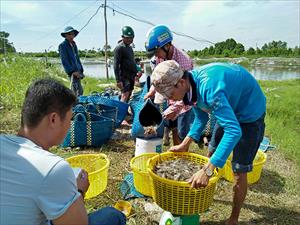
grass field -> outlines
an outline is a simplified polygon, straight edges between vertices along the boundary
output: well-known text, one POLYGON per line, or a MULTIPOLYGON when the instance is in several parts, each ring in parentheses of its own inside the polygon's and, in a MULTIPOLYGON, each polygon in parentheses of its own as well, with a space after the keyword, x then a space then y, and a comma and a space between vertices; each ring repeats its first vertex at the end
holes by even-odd
MULTIPOLYGON (((271 139, 271 144, 276 145, 276 150, 267 152, 268 158, 259 182, 250 186, 247 197, 240 216, 241 225, 251 224, 282 225, 299 224, 300 218, 299 178, 300 158, 299 148, 300 144, 300 100, 300 80, 291 80, 287 81, 264 81, 260 83, 267 97, 266 135, 271 139)), ((0 133, 16 133, 20 120, 20 108, 27 88, 30 81, 42 76, 51 76, 63 81, 66 85, 70 85, 67 78, 57 67, 46 67, 43 63, 21 58, 12 58, 0 63, 1 80, 0 89, 0 133)), ((130 169, 129 163, 134 153, 134 142, 126 132, 119 140, 112 140, 97 150, 89 148, 80 150, 53 148, 52 151, 63 157, 90 152, 101 152, 107 154, 111 162, 107 190, 97 197, 86 201, 86 206, 89 212, 107 205, 112 205, 121 198, 119 186, 124 176, 130 169)), ((222 179, 218 184, 213 203, 208 212, 201 214, 201 224, 212 225, 222 225, 231 212, 231 196, 232 184, 222 179)), ((127 224, 149 224, 149 216, 143 207, 146 202, 152 202, 152 198, 147 199, 138 199, 130 200, 134 208, 134 213, 127 224)), ((88 78, 84 78, 85 94, 95 90, 101 91, 99 84, 108 82, 88 78)), ((197 145, 192 145, 191 151, 206 155, 205 149, 199 149, 197 145)))

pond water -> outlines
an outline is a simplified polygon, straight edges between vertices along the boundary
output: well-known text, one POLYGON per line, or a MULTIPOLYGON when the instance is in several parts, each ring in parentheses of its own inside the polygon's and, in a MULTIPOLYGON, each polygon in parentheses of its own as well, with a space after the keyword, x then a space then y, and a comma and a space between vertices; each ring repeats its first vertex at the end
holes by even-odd
MULTIPOLYGON (((251 66, 246 69, 258 80, 281 80, 296 79, 296 78, 300 79, 300 58, 258 58, 254 63, 250 63, 251 66)), ((87 60, 82 60, 83 65, 84 69, 84 75, 95 78, 106 78, 104 59, 89 59, 87 60)), ((151 75, 150 63, 144 63, 144 70, 147 75, 151 75)), ((114 72, 112 62, 108 69, 109 77, 114 78, 114 72)), ((52 63, 61 65, 59 58, 51 58, 48 60, 52 63)), ((238 58, 231 61, 234 63, 239 63, 239 58, 238 58)), ((142 83, 146 76, 145 74, 140 80, 142 83)), ((195 68, 200 67, 200 65, 196 65, 195 68)))
MULTIPOLYGON (((281 67, 269 65, 261 65, 257 66, 248 68, 250 72, 256 79, 261 80, 284 80, 291 79, 300 78, 300 67, 298 66, 287 66, 281 67)), ((105 78, 105 65, 103 64, 94 64, 84 63, 83 66, 85 71, 85 75, 88 76, 96 78, 105 78)), ((108 69, 110 77, 114 78, 114 73, 112 64, 108 69)), ((150 72, 151 74, 150 66, 149 69, 147 64, 145 72, 149 74, 150 72)), ((199 67, 196 64, 195 68, 199 67)))

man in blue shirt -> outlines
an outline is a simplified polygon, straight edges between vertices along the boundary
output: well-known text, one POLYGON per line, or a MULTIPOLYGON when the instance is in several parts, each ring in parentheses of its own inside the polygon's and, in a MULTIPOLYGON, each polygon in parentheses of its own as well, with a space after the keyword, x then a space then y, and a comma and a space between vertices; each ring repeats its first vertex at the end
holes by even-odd
POLYGON ((83 170, 76 179, 73 171, 69 164, 62 158, 50 152, 49 148, 62 142, 70 126, 70 122, 72 117, 72 107, 76 101, 76 97, 72 91, 53 79, 48 78, 35 81, 29 88, 26 93, 21 116, 21 127, 17 135, 0 135, 0 225, 49 225, 49 223, 56 225, 69 224, 76 225, 126 225, 126 220, 125 215, 113 208, 109 207, 104 208, 88 215, 84 203, 84 194, 89 188, 88 174, 83 170))
POLYGON ((216 167, 222 168, 230 154, 233 150, 232 169, 234 173, 233 204, 231 215, 226 223, 229 225, 234 225, 238 223, 239 214, 247 192, 247 172, 251 171, 256 153, 263 138, 265 126, 264 122, 264 118, 266 110, 266 99, 258 83, 251 74, 239 65, 223 63, 212 63, 193 70, 189 72, 181 70, 179 65, 174 60, 171 60, 160 63, 154 70, 152 76, 152 83, 158 93, 162 94, 165 98, 175 100, 183 100, 185 104, 194 105, 195 118, 192 127, 187 136, 180 145, 173 146, 170 151, 187 151, 192 140, 199 141, 200 135, 208 119, 208 113, 214 115, 217 121, 209 147, 209 162, 199 171, 190 178, 191 187, 198 188, 206 186, 216 167))
POLYGON ((74 39, 78 34, 79 32, 71 26, 67 26, 64 30, 60 35, 66 39, 59 45, 59 52, 61 59, 61 61, 65 71, 69 77, 71 81, 71 88, 77 96, 79 96, 83 94, 83 89, 81 83, 81 79, 85 78, 84 77, 83 72, 83 68, 79 57, 78 50, 77 46, 74 40, 74 39))

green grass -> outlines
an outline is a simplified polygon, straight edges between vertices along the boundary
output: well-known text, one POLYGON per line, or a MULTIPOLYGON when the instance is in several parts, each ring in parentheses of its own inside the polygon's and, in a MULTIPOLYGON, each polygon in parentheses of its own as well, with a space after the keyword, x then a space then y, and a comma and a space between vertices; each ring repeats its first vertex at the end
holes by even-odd
MULTIPOLYGON (((241 225, 264 224, 268 225, 283 224, 289 225, 298 224, 300 216, 299 205, 299 173, 300 153, 299 149, 300 115, 300 79, 285 81, 261 81, 260 83, 267 97, 266 134, 271 140, 271 144, 276 145, 277 149, 267 153, 267 160, 259 183, 250 186, 246 200, 241 213, 241 225)), ((20 122, 20 109, 26 89, 31 81, 42 76, 51 76, 63 81, 68 86, 69 82, 65 74, 56 67, 52 66, 47 66, 41 62, 20 58, 13 59, 9 58, 6 65, 0 57, 0 69, 1 75, 0 92, 1 96, 0 107, 0 133, 16 133, 20 122)), ((56 147, 50 150, 65 158, 73 155, 80 154, 100 152, 104 153, 109 157, 110 161, 108 184, 106 191, 92 199, 85 201, 86 208, 90 212, 108 205, 114 205, 116 201, 122 198, 119 190, 119 186, 124 176, 130 169, 129 163, 134 153, 134 141, 128 138, 128 134, 118 140, 112 140, 100 148, 74 149, 63 149, 56 147)), ((231 208, 232 185, 222 179, 218 184, 210 210, 200 215, 202 225, 221 225, 228 218, 231 208)), ((128 224, 147 224, 148 216, 144 209, 144 203, 153 201, 150 199, 136 199, 130 201, 134 208, 134 214, 128 224)), ((101 91, 104 87, 98 86, 104 83, 114 83, 114 80, 98 80, 86 77, 82 82, 84 86, 84 93, 88 94, 92 91, 101 91)), ((205 149, 198 149, 197 145, 193 144, 190 150, 202 154, 207 154, 205 149)))
MULTIPOLYGON (((261 81, 260 83, 267 97, 266 135, 270 137, 273 145, 274 143, 280 151, 284 152, 287 157, 294 160, 300 165, 300 151, 297 149, 300 144, 300 90, 300 80, 278 81, 261 81)), ((1 118, 0 121, 2 123, 12 118, 14 125, 8 130, 15 130, 17 126, 16 123, 26 90, 31 81, 41 77, 45 77, 50 76, 62 81, 66 86, 70 86, 66 74, 56 66, 46 66, 43 62, 25 58, 11 56, 4 61, 1 57, 0 70, 1 74, 0 95, 1 118)), ((86 77, 82 81, 84 88, 84 94, 87 95, 94 91, 101 92, 105 87, 101 84, 115 84, 115 80, 98 79, 86 77)))
MULTIPOLYGON (((20 112, 25 93, 30 83, 34 80, 45 77, 52 77, 62 82, 67 86, 71 85, 66 74, 57 66, 49 64, 47 65, 42 61, 32 59, 15 55, 11 55, 5 59, 0 54, 0 115, 0 133, 14 133, 18 128, 20 121, 20 112)), ((86 77, 81 81, 84 88, 84 94, 88 95, 93 91, 101 92, 106 87, 101 87, 102 84, 113 84, 116 82, 112 79, 109 80, 103 79, 98 80, 94 78, 86 77)))
POLYGON ((276 145, 278 149, 291 159, 296 161, 300 169, 300 149, 299 151, 300 142, 300 79, 295 80, 283 81, 261 81, 260 83, 267 97, 267 105, 266 128, 266 134, 271 138, 272 144, 276 145))

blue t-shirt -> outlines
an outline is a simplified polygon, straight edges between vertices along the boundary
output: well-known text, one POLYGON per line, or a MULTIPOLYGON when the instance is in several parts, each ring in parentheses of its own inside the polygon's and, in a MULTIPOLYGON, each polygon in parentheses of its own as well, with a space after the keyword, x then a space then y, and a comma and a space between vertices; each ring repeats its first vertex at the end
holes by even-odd
POLYGON ((61 216, 80 195, 77 190, 77 183, 73 171, 68 163, 64 159, 44 150, 28 139, 21 137, 9 135, 0 135, 0 225, 15 225, 19 224, 26 225, 44 225, 48 224, 48 220, 52 220, 61 216))
POLYGON ((240 123, 246 123, 253 122, 260 118, 266 111, 266 99, 258 83, 252 75, 242 67, 236 64, 218 63, 212 63, 191 71, 193 80, 195 81, 197 94, 197 103, 194 109, 195 115, 195 119, 188 136, 199 142, 200 135, 206 124, 208 119, 208 113, 212 113, 215 117, 220 126, 224 128, 224 135, 212 157, 210 159, 211 163, 217 167, 223 167, 229 155, 239 140, 242 134, 241 132, 240 123))

